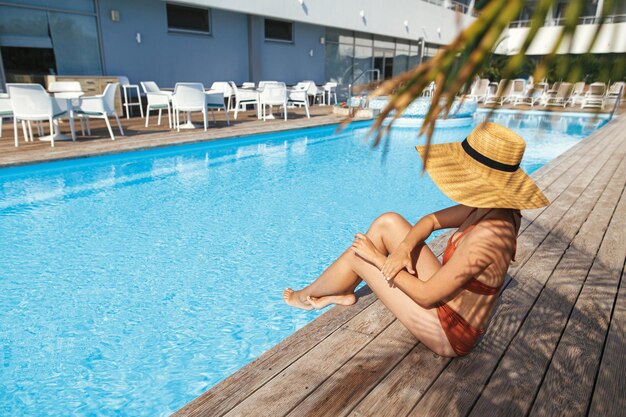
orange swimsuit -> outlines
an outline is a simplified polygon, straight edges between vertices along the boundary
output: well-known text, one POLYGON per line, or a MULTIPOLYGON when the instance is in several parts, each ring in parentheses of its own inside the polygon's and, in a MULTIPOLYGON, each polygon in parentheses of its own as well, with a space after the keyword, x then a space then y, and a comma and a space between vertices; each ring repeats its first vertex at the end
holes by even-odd
MULTIPOLYGON (((453 349, 458 356, 463 356, 469 353, 476 344, 483 333, 485 329, 475 329, 470 323, 444 302, 440 302, 437 307, 438 316, 443 329, 453 349)), ((485 295, 493 295, 499 293, 500 287, 493 287, 485 284, 472 277, 465 285, 463 289, 476 294, 485 295)), ((456 245, 453 241, 454 233, 449 239, 443 254, 442 264, 444 265, 451 257, 456 249, 456 245)), ((478 219, 465 230, 459 236, 456 240, 458 242, 461 237, 468 232, 486 216, 492 210, 488 210, 485 214, 478 219)), ((471 215, 476 209, 469 213, 471 215)), ((514 250, 513 261, 515 254, 515 248, 514 250)))

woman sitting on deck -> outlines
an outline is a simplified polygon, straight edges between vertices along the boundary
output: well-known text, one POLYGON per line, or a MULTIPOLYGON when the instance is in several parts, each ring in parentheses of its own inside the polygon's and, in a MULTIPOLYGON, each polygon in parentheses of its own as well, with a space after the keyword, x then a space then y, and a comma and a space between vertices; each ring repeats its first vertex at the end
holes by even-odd
MULTIPOLYGON (((486 327, 509 266, 515 255, 517 235, 521 219, 520 210, 546 206, 549 202, 536 185, 519 167, 525 148, 524 140, 511 130, 494 123, 485 123, 474 129, 463 142, 430 145, 426 170, 440 189, 449 197, 460 204, 425 216, 413 226, 397 213, 385 213, 376 219, 365 234, 357 233, 353 244, 310 285, 298 291, 287 288, 282 296, 289 305, 305 309, 322 308, 331 303, 349 305, 356 301, 354 291, 362 279, 385 305, 409 330, 417 339, 437 354, 450 357, 466 355, 475 346, 486 327), (434 230, 459 228, 448 240, 441 263, 424 242, 434 230)), ((427 149, 423 146, 417 146, 418 151, 423 159, 427 149)))

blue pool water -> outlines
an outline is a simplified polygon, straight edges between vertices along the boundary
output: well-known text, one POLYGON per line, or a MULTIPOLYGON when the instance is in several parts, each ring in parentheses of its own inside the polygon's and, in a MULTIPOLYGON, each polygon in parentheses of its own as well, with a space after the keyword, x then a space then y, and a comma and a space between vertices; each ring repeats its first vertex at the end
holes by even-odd
MULTIPOLYGON (((422 142, 411 129, 394 129, 384 160, 381 147, 372 151, 365 136, 369 123, 358 123, 336 135, 333 126, 271 135, 0 170, 0 415, 114 415, 151 416, 168 415, 316 317, 320 313, 295 310, 282 304, 282 288, 305 286, 350 244, 355 231, 365 231, 372 220, 384 211, 397 211, 411 221, 452 203, 435 188, 428 176, 420 176, 421 164, 413 146, 422 142)), ((585 119, 497 114, 494 120, 517 129, 529 144, 524 166, 530 173, 596 129, 601 123, 585 119)), ((472 127, 437 129, 435 142, 462 140, 472 127)))

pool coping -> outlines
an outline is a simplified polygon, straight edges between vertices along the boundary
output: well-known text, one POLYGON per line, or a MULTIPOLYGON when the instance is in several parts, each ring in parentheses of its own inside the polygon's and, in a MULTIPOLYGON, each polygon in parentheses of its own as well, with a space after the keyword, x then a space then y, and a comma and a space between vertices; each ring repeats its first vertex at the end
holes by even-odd
MULTIPOLYGON (((285 132, 334 125, 340 126, 345 119, 337 116, 330 114, 316 117, 314 116, 309 119, 303 120, 296 124, 283 125, 275 123, 268 124, 267 128, 259 130, 255 132, 237 130, 224 133, 216 137, 201 137, 205 133, 198 129, 198 135, 181 138, 178 142, 155 143, 153 141, 173 136, 177 134, 176 130, 169 131, 162 135, 154 135, 151 143, 140 144, 136 147, 86 150, 87 152, 68 155, 51 155, 47 157, 27 160, 21 160, 9 162, 0 162, 0 169, 23 166, 43 164, 52 162, 82 159, 97 156, 112 155, 170 147, 232 139, 259 135, 285 132)), ((373 119, 355 119, 348 124, 370 121, 373 119)), ((133 136, 124 136, 125 140, 133 140, 133 136)), ((148 134, 151 132, 142 132, 142 134, 148 134)), ((111 141, 107 137, 106 141, 111 141)), ((53 148, 55 151, 59 148, 53 148)))

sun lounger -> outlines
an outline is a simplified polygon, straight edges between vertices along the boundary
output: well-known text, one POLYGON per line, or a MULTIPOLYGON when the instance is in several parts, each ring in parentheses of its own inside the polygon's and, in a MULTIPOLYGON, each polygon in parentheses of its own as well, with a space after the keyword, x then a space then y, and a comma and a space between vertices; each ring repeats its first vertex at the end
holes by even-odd
POLYGON ((490 81, 487 79, 481 79, 472 86, 472 88, 469 95, 468 93, 465 97, 466 99, 473 100, 477 102, 484 102, 488 94, 490 81))
POLYGON ((558 89, 555 95, 546 97, 543 101, 544 107, 549 106, 561 106, 565 107, 567 102, 571 95, 573 88, 573 84, 566 82, 560 84, 558 89))
POLYGON ((502 105, 510 88, 510 84, 508 83, 506 79, 502 79, 498 84, 498 86, 495 92, 486 97, 484 103, 487 104, 497 104, 502 105), (506 88, 507 92, 504 92, 506 88))
POLYGON ((582 100, 581 109, 588 108, 598 108, 603 109, 605 100, 606 87, 605 83, 601 82, 592 83, 589 87, 589 89, 582 100))
POLYGON ((569 99, 568 100, 567 104, 571 104, 572 107, 581 102, 584 96, 585 82, 578 82, 574 84, 573 91, 569 99))

